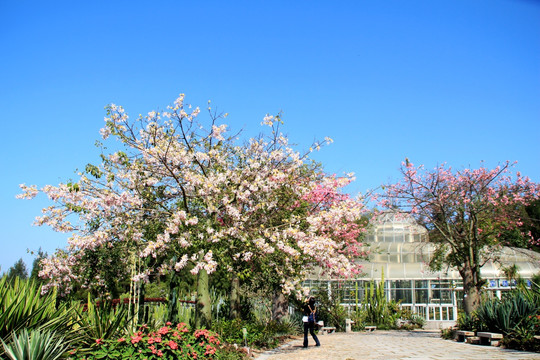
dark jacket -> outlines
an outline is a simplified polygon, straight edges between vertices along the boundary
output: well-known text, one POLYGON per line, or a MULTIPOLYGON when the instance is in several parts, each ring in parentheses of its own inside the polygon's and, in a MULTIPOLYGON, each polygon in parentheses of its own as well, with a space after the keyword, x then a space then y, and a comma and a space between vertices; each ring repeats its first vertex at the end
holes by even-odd
POLYGON ((313 311, 315 313, 317 309, 314 301, 310 301, 303 306, 303 312, 305 316, 309 316, 313 311))

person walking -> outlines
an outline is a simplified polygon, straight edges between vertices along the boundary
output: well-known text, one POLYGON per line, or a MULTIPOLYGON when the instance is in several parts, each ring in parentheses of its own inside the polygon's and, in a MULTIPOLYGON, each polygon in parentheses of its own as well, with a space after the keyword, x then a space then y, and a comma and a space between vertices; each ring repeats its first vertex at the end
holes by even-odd
POLYGON ((303 312, 304 338, 303 347, 306 348, 308 347, 308 329, 315 342, 316 346, 320 346, 320 343, 314 331, 315 327, 316 319, 316 315, 317 309, 315 303, 315 297, 310 297, 306 302, 303 308, 303 312))

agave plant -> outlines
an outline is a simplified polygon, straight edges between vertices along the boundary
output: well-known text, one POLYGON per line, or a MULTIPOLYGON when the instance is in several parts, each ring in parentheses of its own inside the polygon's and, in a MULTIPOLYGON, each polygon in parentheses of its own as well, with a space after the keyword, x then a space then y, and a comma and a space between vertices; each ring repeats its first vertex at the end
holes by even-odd
MULTIPOLYGON (((35 330, 51 330, 64 337, 67 342, 74 340, 76 335, 72 328, 73 320, 73 315, 72 308, 67 304, 62 304, 56 307, 56 294, 53 292, 42 296, 40 292, 40 287, 36 282, 17 278, 11 281, 4 277, 0 279, 0 339, 7 343, 11 342, 13 334, 25 329, 30 331, 35 330)), ((4 354, 4 349, 0 347, 0 357, 4 354)))
POLYGON ((276 326, 275 330, 277 334, 291 335, 295 334, 299 334, 303 332, 303 327, 300 312, 295 315, 287 315, 283 317, 277 323, 276 321, 276 326))
POLYGON ((476 311, 476 317, 478 317, 480 330, 499 332, 506 335, 514 331, 519 326, 528 319, 538 314, 540 306, 539 298, 537 294, 530 290, 525 288, 519 288, 509 293, 508 297, 502 300, 496 299, 492 299, 483 303, 476 311))
POLYGON ((89 296, 86 311, 81 308, 75 309, 78 318, 76 322, 82 337, 79 341, 79 345, 88 346, 94 344, 97 339, 108 340, 124 335, 129 331, 130 323, 130 319, 126 306, 120 305, 114 308, 110 302, 105 302, 97 306, 91 302, 89 296))
POLYGON ((3 346, 5 350, 5 354, 12 360, 55 360, 60 358, 69 348, 69 342, 66 342, 63 337, 57 337, 55 332, 46 330, 45 331, 35 330, 29 332, 24 328, 19 334, 20 335, 13 334, 11 343, 7 344, 2 341, 3 346))

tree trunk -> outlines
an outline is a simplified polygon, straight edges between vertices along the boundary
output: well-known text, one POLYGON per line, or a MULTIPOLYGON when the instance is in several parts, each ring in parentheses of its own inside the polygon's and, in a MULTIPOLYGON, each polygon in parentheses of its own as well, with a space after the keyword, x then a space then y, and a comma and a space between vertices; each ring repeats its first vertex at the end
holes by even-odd
POLYGON ((140 285, 138 303, 137 318, 138 316, 138 324, 145 324, 147 321, 147 317, 145 311, 145 282, 141 280, 140 285))
POLYGON ((197 294, 195 314, 195 325, 197 329, 204 328, 210 328, 212 321, 211 306, 211 302, 209 288, 209 276, 206 270, 202 269, 198 272, 197 283, 197 294))
POLYGON ((280 289, 275 290, 272 301, 272 320, 280 321, 279 320, 288 314, 288 299, 283 293, 280 289))
POLYGON ((170 280, 169 286, 168 307, 168 312, 167 317, 168 321, 175 323, 177 322, 178 306, 177 308, 178 294, 178 277, 175 271, 173 273, 170 280))
POLYGON ((231 283, 230 306, 230 319, 236 319, 240 318, 240 284, 239 279, 237 275, 234 275, 234 276, 231 283))
POLYGON ((463 306, 465 311, 467 315, 471 315, 477 308, 480 304, 480 282, 479 275, 470 266, 464 265, 460 271, 463 281, 464 295, 463 302, 463 306))

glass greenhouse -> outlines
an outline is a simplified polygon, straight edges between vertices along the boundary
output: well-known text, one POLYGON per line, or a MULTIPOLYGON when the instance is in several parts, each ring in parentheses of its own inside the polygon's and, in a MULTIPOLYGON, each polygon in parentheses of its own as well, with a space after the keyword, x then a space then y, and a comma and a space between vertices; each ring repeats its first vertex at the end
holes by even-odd
MULTIPOLYGON (((357 260, 363 267, 363 274, 354 280, 343 280, 329 279, 321 274, 314 273, 305 281, 304 285, 313 289, 327 288, 333 292, 337 291, 341 298, 344 306, 351 307, 360 303, 364 297, 364 286, 373 280, 379 282, 384 276, 386 297, 400 302, 401 306, 425 318, 427 328, 438 328, 452 326, 457 321, 458 308, 462 307, 463 289, 461 278, 456 269, 448 268, 438 271, 429 270, 428 264, 435 248, 428 240, 428 233, 425 228, 417 224, 413 217, 406 213, 387 211, 378 216, 366 238, 366 243, 371 246, 365 248, 369 253, 369 260, 357 260)), ((502 292, 510 289, 514 285, 505 278, 502 268, 516 264, 521 277, 527 281, 535 274, 540 272, 540 254, 524 249, 504 247, 498 255, 498 261, 489 261, 481 269, 482 277, 487 280, 487 287, 494 296, 502 297, 502 292)))

